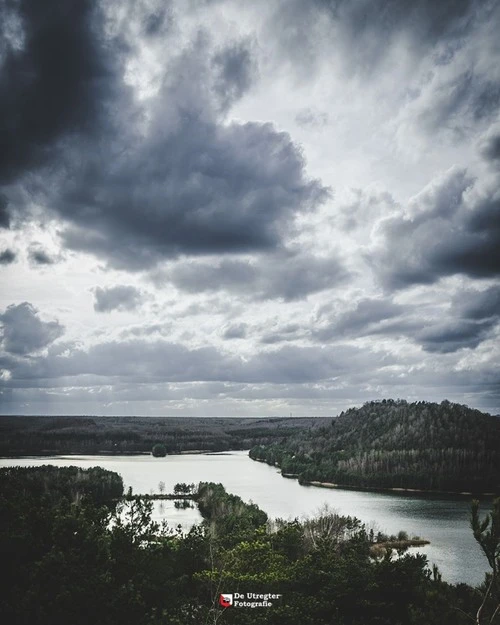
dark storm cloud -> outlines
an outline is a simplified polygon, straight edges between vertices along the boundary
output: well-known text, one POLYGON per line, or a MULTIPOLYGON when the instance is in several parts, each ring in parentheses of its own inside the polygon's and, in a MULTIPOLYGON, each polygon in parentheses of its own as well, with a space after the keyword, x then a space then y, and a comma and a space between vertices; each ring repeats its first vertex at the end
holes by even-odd
POLYGON ((39 318, 37 310, 28 302, 24 302, 18 305, 11 304, 0 316, 2 346, 5 351, 11 354, 23 356, 35 353, 51 344, 64 333, 64 328, 58 321, 44 322, 39 318))
POLYGON ((240 42, 227 46, 219 53, 215 54, 213 61, 213 67, 215 75, 214 87, 219 97, 222 109, 225 111, 247 91, 253 81, 253 76, 256 70, 248 42, 240 42))
POLYGON ((119 102, 115 121, 103 133, 103 140, 70 145, 64 156, 33 185, 38 203, 49 207, 67 222, 61 233, 63 243, 69 248, 92 253, 105 259, 113 266, 133 270, 149 268, 162 259, 183 254, 191 255, 237 253, 278 248, 299 212, 313 209, 327 197, 328 191, 319 181, 307 179, 304 156, 286 132, 278 132, 271 123, 224 124, 224 110, 250 87, 252 72, 251 52, 243 41, 215 51, 208 35, 200 34, 168 64, 160 92, 149 105, 147 128, 141 125, 145 112, 137 111, 136 120, 131 114, 125 115, 119 102))
POLYGON ((8 200, 6 196, 0 193, 0 228, 8 229, 10 226, 11 218, 10 213, 8 210, 8 200))
POLYGON ((476 320, 481 320, 488 319, 492 317, 500 318, 500 286, 493 286, 483 291, 473 290, 468 290, 462 293, 457 293, 454 297, 454 306, 462 317, 467 319, 476 320))
POLYGON ((133 286, 123 285, 105 288, 97 287, 94 290, 94 310, 97 312, 110 312, 114 310, 123 311, 130 311, 135 310, 141 305, 143 298, 141 291, 133 286))
POLYGON ((63 233, 63 241, 68 247, 93 253, 108 259, 113 266, 135 270, 150 267, 163 258, 184 254, 222 254, 274 249, 278 246, 298 211, 314 207, 326 197, 326 191, 318 182, 305 180, 303 157, 286 133, 278 132, 269 124, 248 123, 243 125, 220 126, 187 116, 169 136, 151 138, 147 143, 125 153, 116 160, 111 172, 93 162, 58 200, 57 207, 74 225, 63 233))
POLYGON ((318 340, 323 341, 334 339, 344 336, 360 336, 385 332, 389 334, 396 332, 401 333, 405 325, 408 331, 408 323, 402 324, 401 319, 396 325, 383 323, 398 317, 402 317, 406 310, 403 306, 393 303, 388 299, 382 300, 365 298, 357 303, 355 308, 339 315, 331 322, 313 332, 313 336, 318 340))
POLYGON ((302 253, 282 251, 282 253, 260 259, 256 262, 225 260, 215 264, 193 261, 180 264, 172 269, 169 276, 174 285, 181 290, 193 293, 217 290, 225 290, 258 299, 281 299, 289 301, 302 299, 313 293, 336 287, 343 283, 349 275, 340 260, 334 257, 324 258, 302 253))
POLYGON ((430 284, 444 276, 460 274, 475 278, 493 278, 500 273, 500 198, 497 185, 489 186, 483 181, 471 178, 464 169, 453 168, 431 183, 414 199, 410 212, 383 220, 379 225, 384 242, 367 258, 373 265, 385 287, 389 289, 399 289, 415 284, 430 284))
POLYGON ((28 254, 29 260, 33 263, 37 265, 51 265, 55 263, 55 259, 48 254, 47 252, 42 249, 31 249, 28 254))
POLYGON ((9 249, 5 249, 4 251, 0 252, 0 265, 6 265, 10 264, 14 262, 16 258, 16 253, 9 249))
MULTIPOLYGON (((125 22, 118 24, 117 34, 104 38, 104 18, 97 3, 52 1, 42 9, 34 0, 25 0, 11 7, 19 21, 20 35, 8 40, 1 58, 3 65, 0 84, 0 135, 3 147, 0 162, 0 177, 5 181, 20 180, 29 187, 29 197, 64 220, 60 236, 67 247, 101 256, 113 266, 132 270, 148 269, 164 258, 180 255, 237 253, 278 248, 299 211, 314 209, 329 194, 319 181, 307 179, 303 154, 287 133, 277 131, 271 123, 225 124, 225 112, 250 88, 257 72, 250 40, 237 40, 217 49, 206 32, 201 31, 183 48, 165 50, 165 70, 158 93, 144 105, 132 102, 129 89, 122 84, 126 58, 136 43, 125 22), (44 163, 44 169, 26 179, 25 172, 44 163)), ((136 19, 145 10, 126 5, 136 19)), ((0 223, 8 227, 8 217, 0 210, 0 223)))
POLYGON ((492 331, 500 321, 500 286, 494 286, 482 291, 475 289, 459 290, 453 297, 449 312, 443 314, 447 319, 437 319, 415 332, 414 339, 421 344, 425 351, 445 353, 457 351, 466 348, 474 348, 492 336, 492 331))
POLYGON ((12 180, 29 168, 42 164, 53 156, 52 150, 58 140, 70 133, 81 132, 88 133, 94 131, 110 90, 111 76, 110 58, 103 43, 102 26, 103 18, 95 2, 84 0, 47 0, 42 3, 32 0, 20 0, 16 2, 5 2, 0 5, 0 23, 4 29, 0 54, 0 143, 2 147, 0 154, 0 182, 12 180))
POLYGON ((271 351, 258 353, 247 359, 220 351, 213 347, 193 348, 159 339, 154 342, 137 339, 119 342, 112 341, 92 346, 86 349, 76 346, 54 346, 46 356, 20 360, 8 356, 0 358, 0 367, 12 371, 12 386, 44 386, 45 380, 86 376, 112 377, 117 381, 131 380, 135 383, 148 382, 221 382, 270 384, 309 383, 349 374, 363 366, 382 366, 393 361, 385 354, 367 354, 360 350, 347 346, 338 346, 334 348, 285 346, 271 351))
POLYGON ((421 331, 416 335, 416 339, 422 346, 425 351, 445 353, 452 352, 465 348, 475 348, 487 337, 490 330, 495 324, 494 320, 473 321, 471 320, 460 320, 437 324, 421 331))
MULTIPOLYGON (((358 302, 354 308, 334 316, 313 330, 311 335, 314 340, 325 342, 348 338, 355 338, 372 336, 403 337, 419 345, 427 352, 452 353, 465 348, 475 348, 491 336, 500 319, 500 287, 492 287, 481 292, 475 289, 462 290, 455 293, 448 308, 423 305, 417 308, 410 304, 404 306, 393 302, 388 295, 384 300, 366 298, 358 302)), ((327 311, 320 311, 320 319, 325 315, 327 311)))
POLYGON ((500 161, 500 124, 496 124, 492 126, 481 140, 479 144, 479 151, 480 153, 486 161, 491 161, 493 164, 497 164, 497 161, 500 161))

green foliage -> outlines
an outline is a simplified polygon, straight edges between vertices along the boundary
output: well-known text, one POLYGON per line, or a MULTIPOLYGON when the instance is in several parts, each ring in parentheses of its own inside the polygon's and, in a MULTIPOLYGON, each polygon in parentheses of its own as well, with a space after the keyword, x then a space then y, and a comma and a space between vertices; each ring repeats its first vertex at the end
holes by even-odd
POLYGON ((6 467, 0 469, 0 493, 7 498, 18 495, 57 502, 63 497, 72 502, 78 502, 81 498, 86 496, 92 499, 98 505, 103 504, 112 505, 123 493, 123 481, 120 474, 97 467, 86 469, 73 466, 59 468, 51 465, 44 465, 37 467, 6 467))
POLYGON ((194 493, 195 491, 195 484, 177 483, 174 487, 174 494, 185 495, 189 495, 194 493))
POLYGON ((152 455, 155 457, 164 457, 167 455, 167 451, 166 446, 160 443, 156 443, 152 448, 152 455))
MULTIPOLYGON (((344 517, 324 508, 315 519, 271 522, 260 508, 226 492, 221 484, 202 483, 199 487, 199 502, 205 521, 185 534, 160 525, 152 520, 153 502, 147 499, 123 498, 116 507, 95 502, 102 494, 100 487, 75 497, 75 483, 87 483, 76 473, 58 469, 48 472, 22 469, 0 473, 0 559, 7 573, 0 587, 0 622, 12 625, 68 625, 116 625, 184 625, 188 623, 223 623, 238 625, 334 625, 466 625, 483 600, 477 591, 464 585, 451 586, 427 569, 425 556, 409 554, 393 559, 389 551, 381 560, 370 556, 371 541, 362 523, 353 517, 344 517), (268 609, 221 609, 216 602, 220 592, 274 592, 283 594, 283 602, 268 609)), ((496 507, 487 525, 477 517, 477 536, 490 548, 493 544, 488 533, 496 530, 496 507)), ((107 474, 97 472, 93 479, 100 483, 107 474)), ((483 615, 493 614, 488 604, 483 615)))
POLYGON ((222 484, 208 483, 201 482, 198 487, 198 507, 206 525, 212 537, 222 541, 227 545, 251 538, 255 535, 255 531, 265 525, 268 520, 267 514, 258 508, 254 503, 244 503, 240 497, 227 493, 222 484))
POLYGON ((440 404, 421 402, 410 404, 401 400, 366 403, 362 408, 348 410, 326 426, 314 426, 282 441, 266 446, 255 446, 250 452, 250 457, 282 468, 282 474, 298 476, 300 483, 323 482, 362 488, 393 488, 443 491, 500 492, 500 419, 463 406, 445 401, 440 404))

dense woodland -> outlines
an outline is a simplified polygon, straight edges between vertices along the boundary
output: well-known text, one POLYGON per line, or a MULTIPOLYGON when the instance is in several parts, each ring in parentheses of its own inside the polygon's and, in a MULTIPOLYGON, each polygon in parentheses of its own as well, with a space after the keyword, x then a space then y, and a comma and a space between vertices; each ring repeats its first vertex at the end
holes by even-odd
POLYGON ((401 488, 443 491, 493 492, 500 493, 500 418, 445 401, 439 404, 424 402, 409 403, 401 400, 384 400, 379 402, 371 402, 358 409, 353 408, 322 425, 317 423, 306 429, 272 444, 255 446, 250 453, 251 458, 281 467, 283 474, 297 476, 301 482, 322 482, 356 487, 401 488))
MULTIPOLYGON (((324 510, 319 516, 305 521, 270 521, 258 507, 226 492, 221 484, 199 484, 195 494, 205 521, 187 533, 154 523, 151 518, 152 502, 125 496, 118 501, 114 498, 121 483, 120 476, 103 470, 92 471, 70 468, 38 467, 0 470, 0 556, 4 570, 9 572, 0 586, 0 621, 7 624, 54 625, 116 625, 259 624, 284 625, 462 625, 473 621, 482 604, 479 623, 499 624, 498 614, 493 617, 499 598, 498 580, 490 575, 491 589, 488 597, 486 584, 476 590, 463 584, 454 586, 441 580, 438 570, 429 571, 424 556, 407 552, 398 557, 388 548, 375 558, 372 551, 374 539, 359 520, 324 510), (217 603, 220 592, 280 593, 283 599, 269 608, 223 608, 217 603)), ((497 518, 495 534, 476 523, 475 530, 480 540, 487 538, 492 549, 500 549, 500 525, 497 518)), ((500 516, 500 500, 495 513, 500 516)))
POLYGON ((50 417, 0 416, 0 455, 7 456, 72 453, 86 454, 107 453, 133 453, 150 452, 155 444, 163 444, 167 454, 201 450, 208 451, 223 451, 231 449, 248 449, 257 444, 268 444, 289 434, 299 431, 322 419, 259 418, 176 418, 122 417, 50 417))

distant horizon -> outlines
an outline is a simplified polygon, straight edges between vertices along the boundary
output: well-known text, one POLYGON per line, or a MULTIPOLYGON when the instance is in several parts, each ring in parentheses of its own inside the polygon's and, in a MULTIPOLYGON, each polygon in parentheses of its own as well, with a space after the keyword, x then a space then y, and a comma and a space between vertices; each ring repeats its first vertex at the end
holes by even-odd
POLYGON ((409 404, 420 402, 436 404, 440 404, 447 401, 451 404, 463 406, 490 416, 500 417, 500 413, 496 414, 467 405, 452 401, 445 398, 440 401, 415 400, 411 401, 401 398, 382 398, 370 400, 358 405, 352 405, 335 414, 320 414, 316 415, 304 414, 294 415, 293 413, 288 415, 224 415, 220 414, 208 415, 199 414, 201 415, 189 414, 184 415, 166 414, 158 415, 136 414, 96 414, 78 413, 70 414, 66 413, 40 414, 0 413, 0 417, 36 417, 59 418, 69 417, 96 418, 144 418, 159 419, 163 418, 168 419, 248 419, 325 419, 336 418, 345 411, 351 409, 360 409, 364 404, 375 403, 381 403, 385 401, 403 401, 409 404))

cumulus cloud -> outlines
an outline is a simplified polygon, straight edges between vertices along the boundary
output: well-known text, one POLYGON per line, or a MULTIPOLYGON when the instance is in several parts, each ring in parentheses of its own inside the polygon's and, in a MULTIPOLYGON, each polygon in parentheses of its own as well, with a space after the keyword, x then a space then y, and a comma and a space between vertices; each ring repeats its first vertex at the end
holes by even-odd
POLYGON ((14 262, 16 258, 16 253, 10 249, 6 249, 1 252, 0 253, 0 265, 6 265, 10 264, 14 262))
POLYGON ((454 296, 454 306, 462 317, 467 319, 478 320, 488 319, 493 317, 500 318, 500 285, 496 285, 481 291, 474 289, 458 292, 454 296))
POLYGON ((496 165, 500 159, 500 122, 492 125, 484 135, 480 139, 478 148, 480 153, 486 161, 489 161, 496 165))
POLYGON ((57 321, 46 322, 41 320, 38 312, 28 301, 17 305, 12 304, 0 315, 2 347, 5 351, 13 355, 26 356, 36 353, 50 345, 64 333, 64 327, 57 321))
POLYGON ((213 58, 213 66, 215 75, 214 84, 215 90, 219 97, 221 103, 220 105, 223 111, 227 111, 233 103, 241 98, 246 91, 250 88, 257 70, 255 66, 255 61, 251 49, 251 43, 247 41, 240 41, 227 46, 220 52, 215 54, 213 58))
POLYGON ((128 285, 118 285, 114 287, 97 287, 93 290, 95 299, 94 304, 94 310, 97 312, 110 312, 114 310, 121 311, 131 311, 135 310, 142 304, 143 296, 140 290, 135 287, 128 285))
POLYGON ((284 251, 274 256, 264 257, 257 262, 238 260, 224 260, 217 263, 191 261, 187 263, 181 263, 170 271, 168 275, 174 285, 179 289, 187 292, 194 293, 216 290, 223 290, 245 295, 254 299, 281 299, 291 301, 305 298, 310 294, 337 287, 345 281, 349 275, 342 262, 334 255, 328 258, 319 257, 315 255, 284 251))
POLYGON ((430 304, 396 304, 389 295, 383 299, 363 298, 348 310, 327 315, 326 322, 321 320, 325 315, 321 314, 319 323, 312 333, 314 339, 323 342, 329 342, 352 338, 383 336, 393 338, 403 338, 416 344, 429 353, 452 353, 463 349, 476 347, 492 336, 492 332, 500 320, 500 295, 498 286, 494 286, 483 291, 466 289, 457 291, 448 306, 437 306, 430 304))
POLYGON ((243 323, 239 323, 237 324, 232 324, 225 328, 223 334, 223 338, 227 340, 238 339, 244 339, 247 335, 248 328, 247 324, 243 323))
POLYGON ((42 13, 30 6, 20 12, 25 44, 18 50, 8 49, 3 60, 9 81, 0 86, 1 118, 7 126, 3 131, 15 156, 1 163, 5 180, 21 179, 29 169, 51 162, 30 179, 30 196, 64 222, 60 237, 65 247, 103 257, 111 266, 134 270, 149 268, 165 258, 186 255, 237 253, 278 249, 298 213, 314 209, 327 198, 328 190, 318 181, 307 177, 305 157, 287 132, 277 130, 270 122, 225 123, 227 110, 249 89, 256 71, 249 39, 238 39, 219 47, 206 32, 200 30, 192 41, 182 43, 178 52, 162 47, 163 74, 156 82, 158 91, 146 102, 133 104, 125 79, 124 39, 132 50, 135 44, 129 31, 111 15, 107 30, 98 21, 102 9, 90 2, 79 3, 75 13, 70 6, 52 0, 53 10, 42 13), (111 112, 110 98, 118 105, 111 112), (85 139, 77 139, 78 133, 85 133, 85 139), (18 77, 29 75, 27 83, 18 77), (112 26, 118 31, 111 38, 112 26))
POLYGON ((339 338, 343 336, 360 336, 377 333, 385 333, 390 334, 395 331, 401 333, 403 329, 413 329, 414 325, 407 322, 402 324, 401 319, 396 325, 391 321, 397 317, 402 317, 404 312, 408 312, 406 308, 389 300, 364 298, 358 302, 354 308, 336 315, 332 321, 315 329, 312 335, 317 339, 323 341, 339 338))
POLYGON ((419 330, 414 337, 426 351, 443 353, 454 352, 467 348, 473 349, 492 336, 492 332, 498 325, 500 321, 500 287, 496 285, 481 291, 474 289, 468 289, 457 291, 453 297, 449 311, 444 314, 448 316, 447 321, 435 320, 419 330))
POLYGON ((498 217, 500 209, 500 197, 496 180, 493 185, 473 178, 463 169, 455 167, 433 181, 411 201, 407 211, 381 221, 379 225, 380 242, 368 257, 386 288, 402 288, 414 284, 430 284, 445 276, 460 274, 476 278, 492 278, 499 275, 500 267, 500 231, 498 227, 498 217))
POLYGON ((36 265, 51 265, 55 263, 55 259, 43 249, 37 247, 30 249, 28 255, 31 262, 36 265))
POLYGON ((470 320, 448 321, 445 323, 437 323, 418 332, 416 336, 417 341, 421 344, 424 350, 428 352, 439 352, 443 353, 454 352, 460 349, 477 347, 487 336, 489 332, 496 322, 491 320, 470 320))

